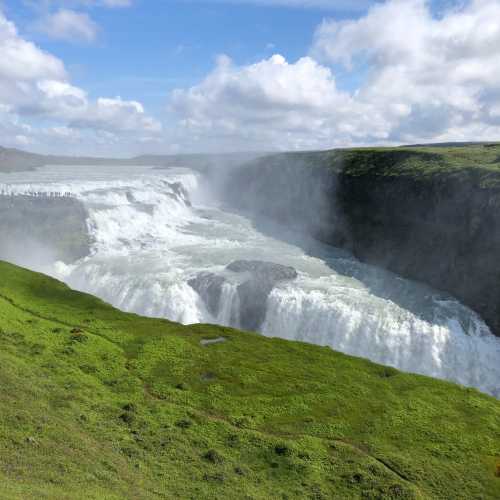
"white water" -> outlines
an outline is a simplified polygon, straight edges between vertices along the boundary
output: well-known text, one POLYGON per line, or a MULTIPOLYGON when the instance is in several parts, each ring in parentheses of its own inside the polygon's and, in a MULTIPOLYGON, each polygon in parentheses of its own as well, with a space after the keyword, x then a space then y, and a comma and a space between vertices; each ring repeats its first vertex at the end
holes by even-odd
POLYGON ((0 174, 0 190, 16 194, 31 192, 70 192, 85 204, 89 212, 88 226, 94 241, 90 256, 75 263, 56 262, 48 269, 40 269, 65 281, 74 288, 94 294, 122 309, 150 316, 160 316, 184 323, 209 322, 238 326, 236 280, 223 285, 220 306, 215 316, 211 315, 202 299, 187 282, 201 271, 226 274, 224 267, 236 259, 251 259, 279 263, 294 267, 299 273, 298 279, 278 286, 271 293, 267 301, 266 317, 261 329, 263 334, 319 344, 404 370, 459 382, 500 397, 500 339, 493 336, 475 313, 452 298, 419 284, 402 279, 395 275, 360 263, 338 250, 301 238, 299 246, 258 231, 248 218, 221 209, 204 188, 205 182, 195 173, 186 169, 156 170, 144 167, 46 167, 37 171, 18 174, 0 174), (181 183, 193 204, 189 205, 176 187, 168 183, 181 183))

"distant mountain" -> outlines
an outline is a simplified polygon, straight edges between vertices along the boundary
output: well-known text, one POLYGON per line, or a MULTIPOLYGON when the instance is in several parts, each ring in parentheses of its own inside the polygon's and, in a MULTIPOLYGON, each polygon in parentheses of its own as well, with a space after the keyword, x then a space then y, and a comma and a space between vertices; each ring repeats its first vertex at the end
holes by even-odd
POLYGON ((43 156, 26 152, 19 150, 0 147, 0 172, 30 170, 44 164, 43 160, 43 156))
POLYGON ((67 156, 45 155, 36 154, 13 148, 6 148, 0 147, 0 172, 22 171, 31 170, 35 168, 50 164, 55 165, 117 165, 130 162, 130 160, 111 159, 105 158, 79 157, 67 156))
POLYGON ((0 172, 25 171, 46 165, 107 165, 112 166, 127 165, 150 166, 162 167, 179 166, 197 169, 203 169, 217 164, 228 163, 236 164, 254 159, 260 155, 256 153, 199 154, 157 155, 144 155, 126 159, 47 155, 42 155, 26 152, 18 149, 0 147, 0 172))

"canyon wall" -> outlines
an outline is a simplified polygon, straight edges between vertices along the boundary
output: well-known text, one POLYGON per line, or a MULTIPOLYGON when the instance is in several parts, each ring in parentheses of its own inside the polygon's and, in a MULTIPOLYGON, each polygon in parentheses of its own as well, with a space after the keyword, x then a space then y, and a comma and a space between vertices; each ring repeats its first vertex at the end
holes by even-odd
POLYGON ((500 336, 500 160, 500 146, 478 146, 471 148, 410 148, 337 151, 275 155, 245 165, 230 179, 227 189, 229 203, 256 216, 268 217, 290 227, 306 231, 315 238, 350 251, 360 260, 389 269, 405 277, 424 282, 453 295, 480 314, 496 335, 500 336))
POLYGON ((24 266, 36 268, 60 260, 68 263, 85 256, 89 253, 90 243, 90 238, 87 226, 87 212, 81 203, 73 198, 65 196, 47 196, 7 195, 0 195, 0 259, 8 260, 24 266))

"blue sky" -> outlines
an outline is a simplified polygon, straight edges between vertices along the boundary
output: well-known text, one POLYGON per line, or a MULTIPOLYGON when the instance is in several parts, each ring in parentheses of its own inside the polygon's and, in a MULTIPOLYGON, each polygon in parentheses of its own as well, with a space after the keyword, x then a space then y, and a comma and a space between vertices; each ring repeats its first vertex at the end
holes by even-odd
POLYGON ((123 98, 140 100, 153 110, 164 106, 169 91, 179 86, 193 85, 211 70, 217 55, 226 53, 239 65, 251 64, 277 52, 284 55, 287 60, 296 60, 308 52, 315 28, 325 17, 346 18, 357 15, 374 2, 349 2, 340 8, 310 7, 310 8, 256 5, 251 2, 234 3, 221 1, 171 0, 135 0, 129 8, 117 9, 91 8, 91 15, 100 28, 95 43, 78 42, 70 43, 66 40, 54 40, 36 29, 35 22, 41 11, 29 2, 19 0, 4 2, 8 16, 16 22, 20 33, 63 60, 71 72, 74 83, 87 89, 92 96, 120 94, 123 98))
POLYGON ((489 18, 489 47, 495 47, 500 21, 490 20, 500 6, 496 0, 472 0, 468 2, 409 0, 368 1, 288 0, 2 0, 0 10, 5 20, 4 27, 18 44, 30 43, 39 54, 40 73, 33 78, 9 74, 3 101, 0 69, 0 111, 4 106, 4 142, 37 150, 53 149, 79 153, 95 150, 104 154, 141 152, 146 149, 160 152, 201 150, 322 148, 354 144, 395 143, 416 140, 461 139, 472 133, 483 138, 498 134, 496 115, 479 116, 486 108, 485 95, 490 107, 498 102, 498 81, 483 73, 471 78, 462 75, 481 65, 492 66, 491 52, 481 47, 468 20, 473 16, 478 24, 489 18), (26 96, 17 95, 20 83, 42 87, 43 106, 26 102, 26 96), (463 65, 462 73, 438 82, 437 65, 442 68, 463 65), (47 55, 65 66, 55 76, 43 73, 47 55), (47 82, 63 82, 69 89, 55 91, 47 82), (458 36, 462 55, 452 52, 458 36), (412 96, 404 96, 403 88, 411 89, 412 96), (417 75, 428 74, 426 82, 417 75), (324 107, 319 99, 324 94, 324 107))

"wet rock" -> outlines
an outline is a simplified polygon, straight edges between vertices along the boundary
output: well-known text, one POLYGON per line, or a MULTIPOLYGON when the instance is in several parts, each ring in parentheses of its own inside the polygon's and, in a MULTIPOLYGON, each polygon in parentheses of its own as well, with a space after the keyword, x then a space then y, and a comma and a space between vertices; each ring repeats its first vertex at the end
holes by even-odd
POLYGON ((249 272, 255 277, 266 279, 274 283, 285 280, 291 280, 297 278, 297 271, 292 267, 265 261, 249 260, 237 260, 228 265, 226 269, 238 273, 249 272))
POLYGON ((240 325, 243 329, 250 330, 257 330, 261 327, 266 315, 267 299, 272 290, 278 283, 289 280, 293 280, 297 277, 297 273, 295 269, 291 267, 273 263, 261 261, 240 260, 235 261, 228 265, 226 269, 235 273, 243 273, 247 274, 247 279, 237 287, 240 304, 240 325))
POLYGON ((189 194, 185 187, 184 187, 182 183, 178 182, 173 182, 173 183, 165 181, 165 184, 171 189, 172 193, 167 193, 168 196, 170 196, 177 201, 181 201, 187 206, 192 206, 189 198, 189 194))
POLYGON ((236 275, 234 280, 237 284, 238 304, 237 303, 238 313, 231 316, 231 324, 247 330, 257 330, 261 327, 266 315, 267 299, 273 288, 281 282, 297 278, 297 271, 291 267, 269 262, 252 260, 240 260, 230 263, 226 268, 227 276, 206 272, 201 273, 187 283, 200 295, 211 314, 216 317, 222 306, 221 302, 222 292, 224 284, 233 282, 231 275, 236 275))
POLYGON ((220 302, 222 291, 222 287, 226 280, 223 276, 220 276, 213 273, 203 272, 194 278, 188 281, 188 283, 200 296, 203 300, 209 311, 214 316, 216 316, 220 308, 220 302))

